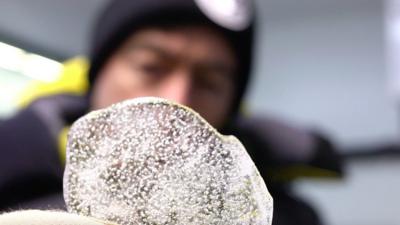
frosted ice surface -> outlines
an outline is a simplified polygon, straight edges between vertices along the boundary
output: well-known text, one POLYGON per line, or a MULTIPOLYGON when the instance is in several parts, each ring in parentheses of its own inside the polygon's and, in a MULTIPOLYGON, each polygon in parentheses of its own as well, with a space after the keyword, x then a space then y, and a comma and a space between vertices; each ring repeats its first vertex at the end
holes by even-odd
POLYGON ((102 110, 92 112, 76 121, 70 130, 67 147, 67 162, 64 177, 64 197, 70 212, 115 222, 121 225, 266 225, 271 225, 273 202, 264 182, 242 144, 234 136, 224 136, 220 134, 195 112, 183 106, 159 98, 140 98, 122 102, 102 110))

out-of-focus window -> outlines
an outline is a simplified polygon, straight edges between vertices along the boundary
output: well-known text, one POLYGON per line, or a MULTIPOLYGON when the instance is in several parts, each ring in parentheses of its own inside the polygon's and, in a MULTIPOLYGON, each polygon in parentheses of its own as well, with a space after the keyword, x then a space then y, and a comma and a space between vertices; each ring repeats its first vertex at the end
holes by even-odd
POLYGON ((15 112, 17 106, 18 94, 29 84, 34 81, 51 82, 57 79, 61 69, 62 69, 62 64, 51 59, 25 51, 24 50, 8 44, 0 42, 0 119, 8 116, 15 112))

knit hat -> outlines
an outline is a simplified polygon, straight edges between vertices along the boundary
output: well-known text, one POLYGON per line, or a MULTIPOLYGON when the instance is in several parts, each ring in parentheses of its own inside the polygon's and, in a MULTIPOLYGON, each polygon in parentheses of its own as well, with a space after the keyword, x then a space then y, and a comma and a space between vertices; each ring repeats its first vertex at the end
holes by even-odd
POLYGON ((249 79, 250 73, 253 39, 254 21, 254 14, 251 0, 221 0, 217 1, 203 0, 111 0, 99 16, 92 32, 90 53, 91 65, 89 72, 89 82, 93 84, 99 72, 107 60, 130 35, 142 27, 154 25, 185 25, 200 24, 210 26, 220 31, 225 38, 229 41, 239 62, 236 83, 235 95, 231 110, 231 117, 235 116, 237 112, 249 79))

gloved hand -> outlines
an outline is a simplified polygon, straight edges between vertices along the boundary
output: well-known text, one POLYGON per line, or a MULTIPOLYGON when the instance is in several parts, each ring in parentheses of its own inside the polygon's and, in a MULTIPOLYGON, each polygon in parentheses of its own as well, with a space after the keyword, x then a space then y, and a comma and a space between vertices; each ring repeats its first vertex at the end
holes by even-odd
POLYGON ((117 225, 110 222, 88 217, 65 212, 52 211, 30 210, 24 211, 17 211, 0 215, 0 224, 15 225, 117 225))

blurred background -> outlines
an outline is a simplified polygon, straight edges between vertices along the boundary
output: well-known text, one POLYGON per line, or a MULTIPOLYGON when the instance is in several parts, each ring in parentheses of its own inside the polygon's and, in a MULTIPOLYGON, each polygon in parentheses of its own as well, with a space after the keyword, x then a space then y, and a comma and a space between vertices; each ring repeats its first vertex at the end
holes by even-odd
MULTIPOLYGON (((267 114, 290 122, 295 125, 313 128, 327 135, 346 159, 346 178, 340 181, 300 180, 296 182, 296 191, 313 204, 327 225, 400 225, 400 106, 400 52, 400 0, 257 0, 260 17, 254 77, 247 96, 247 107, 252 114, 267 114)), ((62 61, 74 56, 86 54, 86 40, 95 15, 107 0, 33 0, 0 0, 0 118, 7 118, 17 110, 17 95, 32 81, 50 82, 55 80, 62 67, 62 61)))

